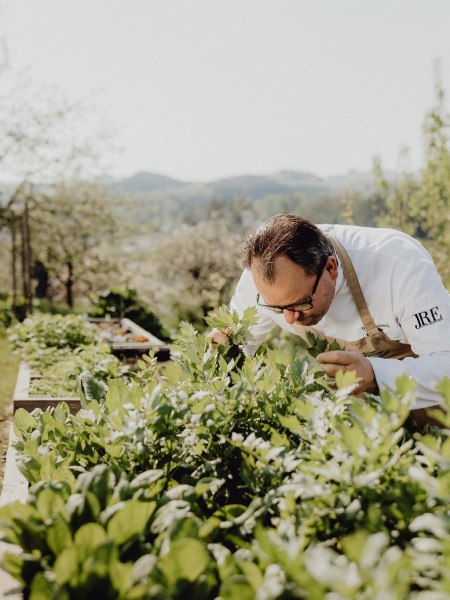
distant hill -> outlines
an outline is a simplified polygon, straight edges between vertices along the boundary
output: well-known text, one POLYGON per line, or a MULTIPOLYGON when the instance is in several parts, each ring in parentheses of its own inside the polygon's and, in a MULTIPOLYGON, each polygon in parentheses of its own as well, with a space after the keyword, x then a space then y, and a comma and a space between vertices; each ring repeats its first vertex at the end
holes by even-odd
MULTIPOLYGON (((226 199, 248 198, 253 199, 264 197, 270 195, 281 195, 302 194, 308 196, 331 193, 339 193, 346 190, 354 192, 368 193, 373 190, 372 174, 368 172, 350 171, 346 174, 323 178, 310 173, 298 171, 286 170, 275 174, 261 175, 242 175, 214 180, 204 183, 183 181, 151 172, 140 172, 131 177, 115 181, 111 184, 111 188, 118 191, 143 193, 172 190, 179 196, 180 192, 189 196, 196 195, 226 199)), ((395 175, 387 173, 387 179, 395 179, 395 175)))
POLYGON ((293 192, 290 187, 277 181, 276 179, 268 176, 262 176, 246 175, 220 179, 207 184, 208 190, 214 195, 221 198, 236 199, 245 197, 254 199, 271 194, 289 194, 293 192))
POLYGON ((130 177, 116 181, 111 184, 112 189, 119 190, 127 192, 163 190, 183 187, 186 185, 190 185, 182 181, 162 175, 150 172, 140 172, 130 177))
POLYGON ((306 172, 297 171, 289 170, 284 170, 275 175, 278 181, 282 182, 289 186, 306 185, 320 185, 324 183, 324 179, 316 175, 306 172))
MULTIPOLYGON (((342 198, 349 195, 360 198, 353 207, 357 222, 371 224, 370 196, 374 190, 371 172, 350 171, 346 174, 324 178, 308 172, 284 170, 277 173, 262 175, 247 174, 204 182, 183 181, 151 172, 142 172, 110 184, 110 189, 121 196, 120 202, 116 203, 115 213, 120 218, 148 230, 149 226, 158 231, 171 231, 176 225, 197 223, 211 214, 227 210, 227 219, 233 219, 236 227, 243 227, 256 220, 261 220, 278 212, 296 212, 315 222, 332 222, 338 218, 342 209, 342 198)), ((391 173, 384 173, 388 179, 396 179, 391 173)))

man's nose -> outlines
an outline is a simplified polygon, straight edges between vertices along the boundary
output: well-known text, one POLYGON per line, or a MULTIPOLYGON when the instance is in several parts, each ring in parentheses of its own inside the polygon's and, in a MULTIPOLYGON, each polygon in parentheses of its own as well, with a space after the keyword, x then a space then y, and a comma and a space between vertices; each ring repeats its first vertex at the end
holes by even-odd
POLYGON ((286 323, 291 324, 298 320, 300 314, 299 311, 294 311, 285 309, 284 311, 283 309, 283 313, 286 323))

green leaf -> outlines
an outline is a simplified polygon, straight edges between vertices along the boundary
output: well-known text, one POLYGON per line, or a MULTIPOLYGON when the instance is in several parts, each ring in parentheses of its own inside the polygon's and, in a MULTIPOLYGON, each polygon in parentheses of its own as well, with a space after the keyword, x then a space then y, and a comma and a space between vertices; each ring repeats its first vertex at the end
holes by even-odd
POLYGON ((450 378, 446 377, 445 376, 436 386, 436 388, 443 397, 444 398, 447 409, 450 410, 450 378))
POLYGON ((379 563, 380 559, 389 545, 389 536, 386 531, 382 531, 369 536, 366 541, 362 552, 360 556, 359 561, 363 568, 367 570, 371 570, 379 563))
POLYGON ((49 547, 55 555, 58 555, 64 548, 72 543, 72 535, 68 524, 61 515, 57 515, 53 520, 53 522, 46 527, 46 535, 47 543, 49 547))
POLYGON ((72 471, 67 467, 60 467, 54 469, 52 473, 51 479, 55 481, 62 482, 67 482, 73 489, 76 479, 72 471))
POLYGON ((0 506, 0 523, 3 527, 6 524, 10 524, 15 518, 20 517, 26 520, 36 517, 36 509, 29 504, 24 504, 18 501, 16 501, 0 506))
POLYGON ((246 561, 239 561, 239 567, 255 592, 259 589, 262 584, 264 578, 260 568, 256 564, 252 562, 246 561))
POLYGON ((37 423, 31 414, 26 410, 22 408, 18 408, 14 414, 13 423, 13 428, 14 432, 19 439, 23 439, 22 436, 22 432, 26 433, 29 430, 34 430, 38 428, 37 423))
POLYGON ((276 447, 280 446, 284 446, 288 445, 289 441, 288 438, 285 433, 281 433, 274 429, 272 429, 271 432, 271 442, 272 446, 276 447))
POLYGON ((345 445, 347 451, 356 456, 359 456, 361 453, 361 449, 366 447, 365 446, 366 439, 363 432, 356 424, 351 428, 347 423, 337 422, 336 425, 336 429, 341 435, 344 441, 345 445))
POLYGON ((205 477, 200 479, 195 486, 195 494, 199 497, 206 493, 210 492, 214 494, 218 491, 221 486, 225 483, 225 479, 220 479, 213 477, 205 477))
POLYGON ((278 419, 281 425, 288 430, 298 434, 302 434, 304 427, 296 416, 292 415, 286 415, 278 414, 278 419))
POLYGON ((123 403, 124 405, 123 396, 127 394, 127 389, 123 381, 119 379, 115 379, 110 382, 106 396, 105 403, 110 413, 117 411, 119 414, 123 413, 123 403))
POLYGON ((255 591, 243 575, 234 575, 222 584, 219 595, 222 600, 255 600, 255 591))
POLYGON ((222 521, 221 519, 215 516, 212 516, 205 520, 199 530, 199 537, 203 539, 209 539, 213 532, 218 530, 222 521))
POLYGON ((104 528, 98 523, 88 523, 81 526, 76 532, 74 538, 74 542, 79 552, 80 556, 87 556, 91 553, 93 549, 102 544, 107 538, 104 528))
POLYGON ((96 521, 97 517, 99 516, 101 507, 97 498, 93 493, 89 492, 83 494, 77 493, 70 496, 66 504, 66 509, 70 519, 70 524, 73 529, 77 529, 86 523, 96 521))
POLYGON ((343 350, 343 349, 335 339, 334 341, 329 344, 328 347, 327 351, 332 351, 343 350))
POLYGON ((58 514, 66 512, 64 498, 57 492, 51 489, 43 489, 38 493, 36 505, 39 514, 43 520, 54 517, 58 514))
POLYGON ((343 349, 336 340, 335 340, 330 343, 328 343, 327 339, 320 338, 308 330, 306 333, 307 343, 308 341, 309 345, 306 349, 311 356, 316 357, 323 352, 328 351, 339 350, 343 349))
POLYGON ((247 507, 243 505, 234 504, 230 504, 221 507, 214 513, 213 517, 217 516, 221 518, 222 520, 231 521, 237 518, 247 511, 247 507))
POLYGON ((416 384, 414 380, 409 376, 405 374, 400 377, 396 380, 396 390, 397 394, 401 397, 410 395, 414 393, 416 388, 416 384))
POLYGON ((65 434, 66 429, 65 425, 56 419, 53 415, 48 412, 43 412, 41 415, 41 422, 44 424, 49 426, 48 428, 51 430, 57 429, 61 434, 65 434))
POLYGON ((184 538, 173 541, 170 546, 169 552, 160 559, 158 566, 164 573, 169 581, 174 582, 179 579, 194 582, 207 568, 210 558, 205 544, 199 540, 192 538, 184 538))
POLYGON ((83 371, 79 376, 78 380, 79 384, 79 389, 81 397, 82 406, 86 407, 87 403, 94 401, 100 402, 104 400, 106 395, 106 385, 102 382, 94 378, 90 371, 83 371))
POLYGON ((117 544, 123 544, 135 536, 144 533, 149 520, 156 508, 156 502, 143 502, 136 500, 131 500, 126 502, 124 508, 113 515, 107 525, 107 535, 117 544))
POLYGON ((230 310, 228 306, 222 305, 208 316, 204 318, 208 325, 221 331, 226 331, 231 343, 237 345, 243 344, 254 339, 251 333, 250 328, 258 322, 259 317, 255 307, 249 307, 245 309, 241 318, 237 311, 230 310))
POLYGON ((110 381, 106 396, 105 403, 109 411, 112 413, 116 411, 120 414, 124 414, 123 406, 128 403, 133 404, 137 409, 139 406, 143 395, 141 389, 132 389, 128 387, 123 379, 117 378, 110 381))
POLYGON ((368 537, 370 532, 364 530, 360 530, 350 535, 346 536, 341 540, 341 544, 345 554, 350 560, 357 563, 362 553, 368 537))
POLYGON ((170 528, 170 539, 172 540, 186 538, 199 538, 199 526, 201 522, 197 517, 191 516, 187 516, 183 518, 175 521, 170 528))
POLYGON ((307 347, 307 351, 311 356, 316 357, 322 352, 326 351, 328 343, 326 339, 322 339, 318 337, 308 330, 306 333, 306 337, 310 347, 307 347))
POLYGON ((140 582, 149 576, 152 572, 155 567, 157 560, 156 556, 149 554, 145 554, 138 559, 133 565, 133 572, 132 574, 134 582, 140 582))
POLYGON ((336 386, 338 390, 345 389, 357 383, 357 377, 356 372, 350 371, 338 370, 335 377, 336 386))
POLYGON ((89 492, 93 494, 101 507, 106 506, 109 498, 112 494, 116 480, 112 469, 105 464, 95 465, 90 471, 81 474, 78 479, 77 486, 78 490, 84 493, 89 492))
POLYGON ((145 489, 152 486, 152 484, 160 479, 164 476, 164 471, 161 469, 152 469, 142 472, 130 482, 130 489, 132 490, 145 489))
POLYGON ((111 444, 104 444, 104 448, 108 455, 114 458, 120 458, 122 455, 124 451, 124 446, 115 442, 117 443, 111 444))
POLYGON ((53 567, 56 578, 56 583, 59 585, 63 585, 68 582, 77 575, 79 567, 78 566, 78 554, 75 546, 71 544, 71 546, 64 548, 60 554, 57 557, 53 567))
MULTIPOLYGON (((54 586, 49 582, 44 573, 40 572, 35 575, 32 581, 31 588, 29 596, 28 595, 29 600, 47 600, 54 597, 54 586)), ((69 596, 67 592, 63 592, 62 594, 58 594, 58 600, 69 600, 69 596)))
POLYGON ((121 594, 125 594, 130 588, 132 584, 133 578, 133 564, 129 562, 127 563, 123 563, 119 561, 111 563, 109 571, 110 571, 110 577, 113 584, 114 589, 118 591, 121 594))
POLYGON ((36 573, 40 571, 41 569, 40 561, 38 557, 28 553, 23 553, 19 555, 14 553, 7 552, 3 555, 2 562, 2 568, 8 573, 22 584, 24 584, 32 580, 36 573))

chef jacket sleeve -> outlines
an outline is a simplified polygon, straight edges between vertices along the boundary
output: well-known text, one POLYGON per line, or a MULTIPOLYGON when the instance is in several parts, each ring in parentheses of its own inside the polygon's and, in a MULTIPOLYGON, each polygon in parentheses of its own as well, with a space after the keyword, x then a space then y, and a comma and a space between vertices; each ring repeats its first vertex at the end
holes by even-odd
POLYGON ((394 315, 417 358, 406 358, 402 360, 375 358, 370 359, 379 388, 388 387, 395 389, 396 379, 405 373, 416 381, 416 401, 413 407, 415 409, 428 407, 442 402, 442 398, 436 389, 436 384, 445 377, 450 377, 450 296, 445 288, 433 262, 428 254, 424 251, 416 254, 412 252, 409 260, 398 260, 392 273, 392 288, 394 315))

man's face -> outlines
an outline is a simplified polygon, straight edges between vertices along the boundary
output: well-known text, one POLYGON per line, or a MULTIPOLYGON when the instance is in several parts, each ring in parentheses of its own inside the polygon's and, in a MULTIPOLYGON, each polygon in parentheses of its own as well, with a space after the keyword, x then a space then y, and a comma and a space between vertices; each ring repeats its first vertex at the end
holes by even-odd
MULTIPOLYGON (((263 280, 259 267, 259 259, 255 259, 252 264, 251 269, 255 285, 260 295, 260 303, 275 306, 295 306, 303 303, 311 296, 317 276, 307 275, 304 269, 292 261, 285 254, 275 258, 275 278, 273 283, 269 283, 263 280)), ((338 271, 336 257, 330 256, 321 275, 312 300, 312 308, 304 311, 284 309, 283 314, 286 322, 290 324, 297 322, 306 326, 311 326, 316 324, 321 320, 328 310, 334 297, 335 287, 338 271)))

